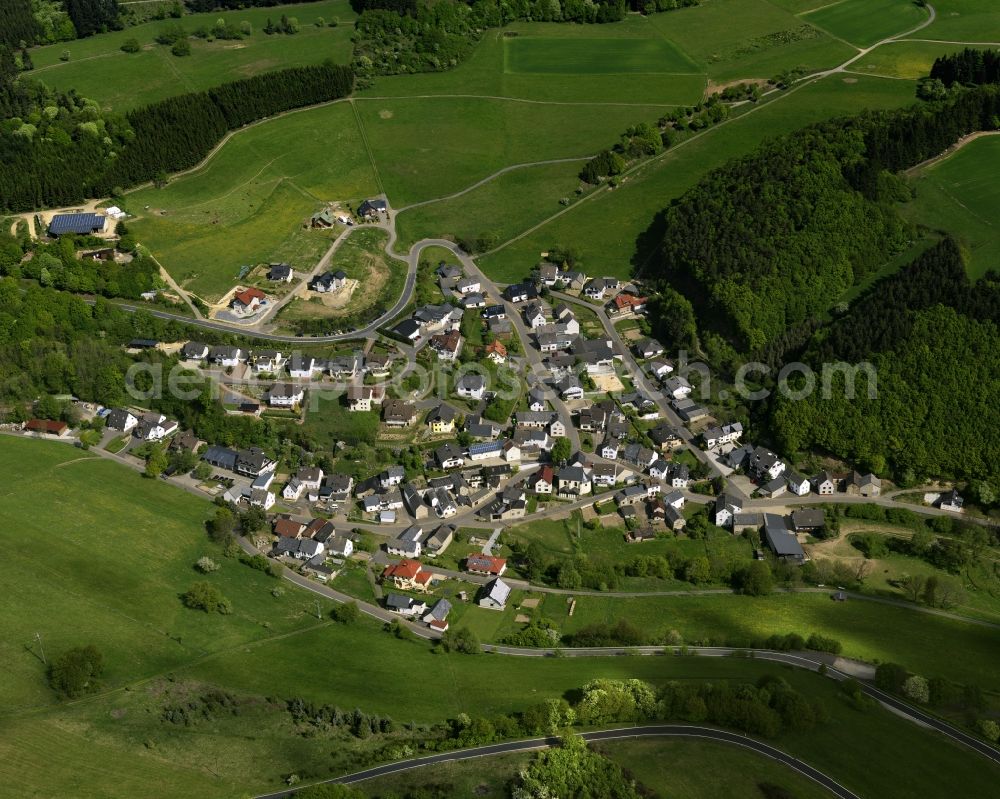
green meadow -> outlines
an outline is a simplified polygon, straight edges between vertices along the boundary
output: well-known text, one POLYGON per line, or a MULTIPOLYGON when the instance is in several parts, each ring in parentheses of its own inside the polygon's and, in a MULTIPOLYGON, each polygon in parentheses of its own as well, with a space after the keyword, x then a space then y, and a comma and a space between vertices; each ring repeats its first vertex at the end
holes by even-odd
POLYGON ((1000 164, 1000 136, 985 136, 967 144, 953 154, 917 172, 912 181, 916 194, 915 200, 901 206, 901 211, 910 220, 929 229, 945 231, 957 237, 965 249, 968 257, 967 267, 971 277, 978 278, 990 270, 1000 270, 1000 164))
POLYGON ((76 89, 79 93, 119 112, 182 93, 202 90, 224 82, 244 78, 266 71, 320 63, 329 58, 339 63, 348 63, 351 59, 353 22, 356 17, 347 0, 323 0, 318 3, 206 13, 153 22, 89 38, 34 48, 31 53, 35 68, 29 76, 60 90, 76 89), (237 26, 245 20, 252 25, 253 35, 241 40, 218 40, 190 39, 192 52, 188 57, 174 57, 169 47, 154 42, 159 32, 177 23, 190 33, 201 27, 211 28, 219 18, 237 26), (293 35, 266 35, 263 30, 269 17, 276 21, 283 13, 299 19, 300 31, 293 35), (124 42, 135 38, 143 49, 129 55, 120 49, 124 42), (322 16, 328 26, 318 27, 313 23, 322 16), (63 51, 70 51, 70 61, 60 61, 63 51), (336 27, 328 27, 335 18, 341 23, 336 27))
POLYGON ((549 23, 514 23, 499 31, 488 31, 469 58, 455 69, 446 72, 376 78, 373 87, 358 92, 361 97, 448 95, 502 97, 562 106, 578 104, 620 106, 637 105, 686 105, 698 103, 702 96, 706 81, 703 68, 693 66, 678 41, 664 39, 646 17, 631 16, 620 23, 596 26, 549 23), (509 51, 532 52, 540 59, 538 41, 563 43, 557 45, 564 55, 575 54, 577 60, 586 59, 586 50, 598 42, 602 49, 627 55, 632 48, 639 52, 670 54, 670 59, 685 65, 678 74, 667 74, 658 67, 643 74, 631 74, 624 78, 592 63, 590 67, 580 71, 527 72, 510 70, 507 61, 509 51))
POLYGON ((920 8, 911 0, 841 0, 802 15, 803 19, 827 32, 860 48, 867 47, 893 35, 913 29, 928 18, 928 11, 920 8))
POLYGON ((684 73, 697 71, 695 65, 675 47, 666 41, 657 39, 591 38, 569 38, 518 36, 505 39, 505 72, 537 74, 627 74, 684 73))
POLYGON ((918 79, 928 75, 935 60, 939 57, 960 51, 964 46, 944 43, 908 41, 904 40, 885 45, 874 50, 849 68, 853 72, 895 78, 918 79))
POLYGON ((932 4, 937 14, 935 22, 915 35, 920 38, 966 42, 986 42, 997 41, 996 31, 1000 30, 1000 6, 992 0, 935 0, 932 4))
POLYGON ((138 238, 183 287, 210 301, 219 298, 234 285, 241 266, 282 259, 299 271, 310 271, 330 243, 332 232, 304 229, 311 215, 333 200, 353 208, 361 199, 379 191, 350 103, 341 102, 289 114, 237 132, 201 169, 170 181, 164 189, 149 188, 128 194, 123 206, 139 218, 129 224, 138 238))
POLYGON ((645 119, 656 119, 666 110, 664 106, 628 107, 603 107, 598 114, 592 107, 581 105, 557 106, 481 97, 438 97, 361 99, 355 103, 373 158, 391 205, 397 208, 459 191, 507 166, 554 159, 587 157, 614 143, 628 126, 645 119))
POLYGON ((542 253, 554 246, 571 246, 578 252, 585 271, 590 268, 608 275, 628 276, 635 269, 641 271, 653 256, 661 234, 654 221, 665 205, 696 183, 706 172, 733 157, 746 154, 767 137, 776 136, 814 122, 866 108, 895 108, 913 103, 914 84, 908 81, 849 76, 829 76, 775 95, 718 126, 710 128, 627 175, 617 189, 600 191, 582 200, 559 217, 479 260, 486 274, 499 278, 526 274, 542 253))
POLYGON ((223 557, 204 534, 203 522, 211 513, 212 505, 99 457, 62 444, 36 442, 4 436, 0 442, 0 473, 4 474, 4 499, 0 504, 0 532, 6 553, 1 568, 5 590, 0 658, 6 675, 0 687, 0 714, 51 706, 54 700, 44 681, 45 667, 35 635, 40 635, 45 654, 50 658, 73 646, 94 644, 103 652, 107 666, 104 682, 109 689, 159 674, 205 656, 316 626, 315 606, 305 595, 271 596, 274 579, 223 557), (232 616, 212 615, 184 608, 178 596, 200 578, 212 582, 234 603, 232 616), (205 554, 222 563, 222 569, 206 577, 194 570, 194 563, 205 554))

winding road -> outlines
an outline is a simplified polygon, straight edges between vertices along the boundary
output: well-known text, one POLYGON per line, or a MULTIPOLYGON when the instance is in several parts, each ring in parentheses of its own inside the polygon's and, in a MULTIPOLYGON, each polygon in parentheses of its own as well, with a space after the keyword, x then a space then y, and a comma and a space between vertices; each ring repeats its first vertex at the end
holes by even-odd
MULTIPOLYGON (((653 737, 668 737, 711 740, 745 748, 783 764, 817 783, 841 799, 859 799, 859 797, 829 776, 777 748, 740 734, 708 727, 687 725, 646 725, 627 728, 617 728, 581 733, 581 737, 588 742, 602 742, 653 737)), ((392 775, 430 765, 488 757, 496 755, 543 750, 559 745, 559 738, 545 737, 450 751, 375 767, 321 783, 351 784, 374 778, 392 775)), ((295 788, 257 797, 257 799, 286 799, 295 795, 295 788)))

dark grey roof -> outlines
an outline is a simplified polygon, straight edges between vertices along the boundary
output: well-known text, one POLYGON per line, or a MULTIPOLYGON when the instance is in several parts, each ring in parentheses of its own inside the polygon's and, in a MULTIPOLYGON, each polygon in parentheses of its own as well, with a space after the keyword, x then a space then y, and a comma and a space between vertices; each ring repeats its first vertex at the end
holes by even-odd
POLYGON ((78 213, 76 214, 58 214, 53 217, 49 227, 49 234, 56 236, 67 234, 87 234, 97 231, 104 231, 105 218, 95 213, 78 213))
POLYGON ((804 552, 795 535, 789 531, 783 517, 773 514, 765 514, 765 537, 770 548, 780 557, 787 557, 804 558, 804 552))

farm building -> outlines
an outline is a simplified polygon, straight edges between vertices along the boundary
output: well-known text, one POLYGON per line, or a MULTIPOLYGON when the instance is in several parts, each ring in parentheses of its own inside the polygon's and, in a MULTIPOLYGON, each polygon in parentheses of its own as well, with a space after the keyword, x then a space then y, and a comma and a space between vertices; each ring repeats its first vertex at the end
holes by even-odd
POLYGON ((69 234, 84 235, 104 232, 106 218, 94 213, 78 213, 76 214, 58 214, 53 217, 49 227, 49 234, 56 237, 69 234))

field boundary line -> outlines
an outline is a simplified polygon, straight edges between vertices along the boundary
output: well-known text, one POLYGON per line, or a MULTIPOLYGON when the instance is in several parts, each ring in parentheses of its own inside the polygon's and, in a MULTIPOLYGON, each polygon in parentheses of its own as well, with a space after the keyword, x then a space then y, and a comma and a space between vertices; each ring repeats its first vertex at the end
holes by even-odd
POLYGON ((397 214, 410 210, 425 206, 458 198, 482 186, 507 173, 522 169, 592 160, 593 154, 584 156, 571 157, 524 163, 512 165, 501 169, 470 185, 465 188, 451 194, 418 202, 396 209, 397 214))
MULTIPOLYGON (((529 104, 566 106, 600 106, 623 107, 658 108, 669 108, 688 107, 688 104, 645 102, 641 103, 635 102, 573 101, 543 100, 487 94, 448 93, 442 94, 407 95, 389 96, 381 95, 359 96, 353 97, 352 101, 382 101, 405 100, 434 99, 478 99, 515 102, 529 104)), ((677 73, 686 76, 694 76, 705 77, 705 73, 677 73)), ((646 73, 652 75, 664 73, 646 73)))
POLYGON ((387 197, 369 141, 358 109, 352 98, 348 98, 349 103, 356 121, 362 142, 370 162, 378 189, 383 196, 387 197))

